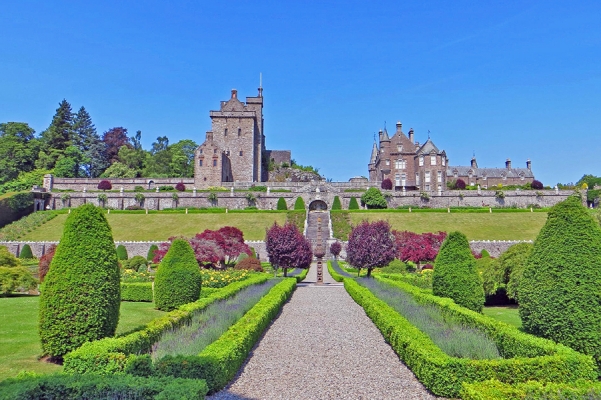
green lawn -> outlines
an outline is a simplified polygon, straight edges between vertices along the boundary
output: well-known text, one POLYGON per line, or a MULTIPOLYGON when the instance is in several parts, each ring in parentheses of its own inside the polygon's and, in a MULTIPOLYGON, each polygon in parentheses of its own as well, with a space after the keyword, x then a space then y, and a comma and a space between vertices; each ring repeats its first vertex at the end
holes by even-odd
MULTIPOLYGON (((42 353, 37 331, 38 311, 39 296, 27 296, 25 297, 18 297, 0 298, 0 348, 0 380, 15 376, 22 370, 33 371, 37 373, 48 373, 61 371, 61 367, 54 364, 38 361, 37 357, 42 353)), ((153 309, 153 303, 140 303, 122 302, 120 322, 116 334, 125 333, 165 313, 153 309)))
MULTIPOLYGON (((182 235, 188 237, 208 229, 214 230, 224 226, 234 226, 242 230, 246 240, 264 240, 266 228, 270 227, 275 222, 283 225, 286 221, 286 213, 221 213, 177 214, 173 213, 157 214, 115 214, 106 215, 111 226, 114 240, 119 241, 163 241, 172 236, 182 235)), ((64 223, 68 214, 61 214, 19 240, 28 241, 51 241, 60 240, 64 223)))
POLYGON ((370 221, 379 220, 385 220, 389 222, 393 229, 413 231, 419 233, 425 232, 444 231, 448 232, 458 230, 465 234, 469 240, 534 240, 547 219, 547 212, 530 213, 526 212, 501 212, 495 213, 493 209, 493 213, 440 213, 418 212, 411 213, 405 212, 394 213, 372 212, 350 213, 351 223, 356 224, 365 219, 370 221))
POLYGON ((482 310, 484 314, 497 320, 517 327, 518 328, 522 328, 522 323, 519 315, 517 306, 495 306, 493 307, 486 307, 482 310))

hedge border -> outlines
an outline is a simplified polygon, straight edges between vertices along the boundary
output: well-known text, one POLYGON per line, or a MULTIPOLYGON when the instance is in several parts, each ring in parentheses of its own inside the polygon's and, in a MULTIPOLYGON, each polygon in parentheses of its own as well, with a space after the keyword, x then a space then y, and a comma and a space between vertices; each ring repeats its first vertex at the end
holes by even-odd
POLYGON ((153 282, 141 282, 131 283, 121 282, 121 301, 138 302, 153 302, 153 282))
POLYGON ((165 331, 178 327, 190 320, 195 313, 205 308, 213 302, 231 297, 244 288, 249 286, 267 281, 270 277, 264 273, 256 276, 252 276, 242 281, 235 282, 195 302, 186 304, 171 312, 148 323, 144 329, 119 338, 108 338, 86 343, 77 349, 64 356, 64 371, 68 373, 86 373, 111 374, 124 372, 129 355, 148 353, 153 345, 165 331))
POLYGON ((462 400, 513 400, 536 399, 556 400, 577 399, 594 399, 601 398, 601 383, 583 380, 580 380, 569 384, 563 383, 544 383, 536 381, 531 381, 524 383, 520 383, 514 386, 494 380, 487 380, 489 381, 474 383, 464 383, 461 393, 462 400))
POLYGON ((296 278, 297 283, 299 283, 303 281, 306 277, 308 273, 309 269, 310 268, 306 268, 297 275, 293 277, 296 278))
POLYGON ((380 300, 366 288, 361 286, 353 279, 344 279, 345 289, 357 303, 361 305, 399 357, 414 373, 419 380, 434 394, 447 397, 459 397, 463 382, 469 383, 495 379, 511 384, 533 380, 548 382, 571 382, 581 379, 597 379, 597 369, 591 357, 583 355, 565 346, 520 332, 514 327, 456 305, 452 300, 438 297, 424 293, 420 289, 406 283, 375 277, 411 294, 418 303, 436 305, 444 314, 451 315, 462 323, 486 332, 497 345, 501 354, 508 358, 499 360, 473 360, 450 357, 434 344, 431 339, 384 302, 380 300))
POLYGON ((343 282, 345 277, 334 270, 332 263, 333 261, 337 263, 337 261, 335 260, 328 260, 327 265, 328 271, 332 277, 336 282, 343 282))

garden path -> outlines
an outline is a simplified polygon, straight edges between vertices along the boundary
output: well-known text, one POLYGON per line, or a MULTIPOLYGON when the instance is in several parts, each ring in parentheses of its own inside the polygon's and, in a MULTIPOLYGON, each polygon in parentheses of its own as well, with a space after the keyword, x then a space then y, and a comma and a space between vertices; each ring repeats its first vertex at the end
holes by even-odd
POLYGON ((435 399, 398 358, 360 306, 356 304, 341 285, 335 282, 324 267, 324 285, 316 285, 316 266, 314 262, 304 283, 299 285, 289 302, 285 304, 281 313, 268 329, 235 379, 227 388, 208 398, 214 400, 231 399, 435 399))

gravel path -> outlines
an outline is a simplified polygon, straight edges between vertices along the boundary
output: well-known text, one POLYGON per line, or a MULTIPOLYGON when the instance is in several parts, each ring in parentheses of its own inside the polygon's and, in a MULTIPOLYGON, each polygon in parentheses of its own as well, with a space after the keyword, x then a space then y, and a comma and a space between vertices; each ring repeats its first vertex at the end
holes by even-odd
MULTIPOLYGON (((418 381, 413 374, 398 358, 360 306, 356 304, 341 285, 334 282, 324 265, 324 285, 299 285, 291 299, 284 307, 280 315, 268 329, 238 376, 225 390, 207 398, 212 400, 223 399, 436 399, 418 381)), ((316 268, 313 264, 305 282, 316 282, 316 268)))

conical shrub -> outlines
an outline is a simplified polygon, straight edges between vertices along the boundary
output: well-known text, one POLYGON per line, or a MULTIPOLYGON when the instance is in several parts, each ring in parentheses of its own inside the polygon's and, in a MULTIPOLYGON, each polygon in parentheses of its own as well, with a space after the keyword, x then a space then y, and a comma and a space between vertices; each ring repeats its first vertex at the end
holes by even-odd
POLYGON ((547 221, 539 233, 525 267, 519 289, 519 310, 524 329, 528 332, 547 338, 571 347, 578 351, 592 355, 601 366, 601 293, 600 289, 601 275, 601 229, 582 204, 579 196, 573 196, 553 207, 548 215, 547 221))
POLYGON ((195 257, 194 251, 186 239, 175 239, 159 265, 155 278, 154 293, 155 305, 158 310, 170 311, 182 305, 198 300, 200 295, 201 285, 201 276, 198 263, 195 257))
POLYGON ((44 353, 53 357, 60 357, 87 342, 114 335, 118 324, 120 301, 120 276, 116 252, 110 227, 101 210, 91 204, 87 204, 73 210, 66 220, 62 236, 41 288, 39 319, 39 333, 44 353))
POLYGON ((305 210, 306 208, 305 203, 302 197, 299 196, 296 200, 294 206, 294 210, 305 210))
POLYGON ((351 210, 357 210, 359 209, 359 205, 357 200, 355 197, 351 197, 350 202, 349 200, 349 205, 348 209, 351 210))
POLYGON ((117 254, 118 260, 122 261, 128 259, 128 255, 127 250, 124 245, 118 245, 116 250, 117 254))
POLYGON ((335 196, 333 201, 331 209, 334 210, 341 210, 342 208, 341 202, 339 196, 335 196))
POLYGON ((34 257, 31 248, 29 244, 25 244, 22 249, 20 253, 19 258, 24 259, 33 259, 34 257))
POLYGON ((457 304, 477 312, 481 312, 485 301, 485 297, 481 278, 477 272, 476 267, 476 262, 471 252, 468 240, 464 234, 456 231, 449 234, 443 243, 436 258, 435 263, 432 286, 434 295, 453 299, 457 304))
POLYGON ((286 200, 282 197, 281 196, 278 200, 277 205, 277 210, 287 210, 287 205, 286 200))

